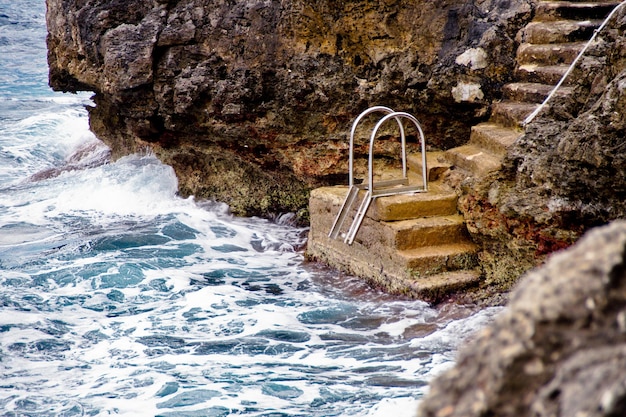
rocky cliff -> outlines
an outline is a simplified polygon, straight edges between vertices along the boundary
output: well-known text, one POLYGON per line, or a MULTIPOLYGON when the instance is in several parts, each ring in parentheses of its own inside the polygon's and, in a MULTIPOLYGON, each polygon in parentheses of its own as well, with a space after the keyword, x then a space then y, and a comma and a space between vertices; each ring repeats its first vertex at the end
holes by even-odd
POLYGON ((478 334, 460 353, 456 366, 435 380, 429 393, 422 403, 418 417, 471 417, 475 416, 522 417, 569 417, 576 416, 599 417, 616 417, 626 415, 626 222, 619 221, 610 225, 593 230, 572 248, 555 255, 540 269, 532 271, 523 278, 518 288, 512 293, 510 303, 493 324, 478 334))
POLYGON ((368 106, 382 104, 415 114, 424 125, 429 147, 447 149, 468 139, 470 126, 488 115, 489 103, 500 95, 499 87, 507 81, 514 64, 515 34, 531 16, 531 0, 439 1, 360 0, 351 2, 286 0, 145 0, 47 0, 48 45, 51 87, 64 91, 93 90, 95 106, 89 110, 92 130, 112 148, 114 157, 148 148, 177 171, 181 194, 226 201, 236 214, 248 215, 300 210, 306 206, 308 192, 312 187, 347 180, 347 132, 353 119, 368 106))

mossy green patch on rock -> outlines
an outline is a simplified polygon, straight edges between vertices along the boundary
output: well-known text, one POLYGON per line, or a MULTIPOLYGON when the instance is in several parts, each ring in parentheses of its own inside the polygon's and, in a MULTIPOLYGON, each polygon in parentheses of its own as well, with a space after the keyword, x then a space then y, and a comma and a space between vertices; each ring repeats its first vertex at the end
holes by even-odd
POLYGON ((178 148, 174 150, 163 150, 160 155, 162 159, 173 167, 179 178, 179 190, 182 195, 192 195, 201 199, 212 199, 227 203, 233 214, 243 216, 259 216, 268 217, 272 215, 288 212, 298 212, 301 221, 306 220, 306 213, 301 209, 307 205, 310 191, 307 185, 297 180, 293 174, 281 170, 271 171, 244 160, 239 155, 214 147, 200 151, 196 148, 178 148))

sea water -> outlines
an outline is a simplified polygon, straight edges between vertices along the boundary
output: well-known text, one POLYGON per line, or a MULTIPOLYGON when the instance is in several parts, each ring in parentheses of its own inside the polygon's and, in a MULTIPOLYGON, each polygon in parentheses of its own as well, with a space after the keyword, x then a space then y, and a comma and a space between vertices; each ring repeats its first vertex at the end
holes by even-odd
POLYGON ((52 92, 47 85, 44 0, 0 1, 0 412, 2 416, 361 416, 413 416, 430 378, 452 365, 458 344, 491 319, 495 309, 479 310, 452 305, 432 309, 427 303, 389 296, 369 288, 360 280, 303 260, 307 229, 292 226, 290 213, 271 220, 231 217, 225 204, 178 197, 175 172, 147 152, 110 161, 108 149, 89 131, 85 105, 92 105, 89 94, 67 95, 52 92))

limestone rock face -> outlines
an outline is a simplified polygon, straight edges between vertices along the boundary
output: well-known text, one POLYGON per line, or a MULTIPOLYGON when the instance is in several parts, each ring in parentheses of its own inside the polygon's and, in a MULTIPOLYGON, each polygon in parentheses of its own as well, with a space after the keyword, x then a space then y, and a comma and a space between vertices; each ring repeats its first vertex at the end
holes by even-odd
POLYGON ((420 407, 419 417, 470 417, 474 416, 525 417, 569 417, 573 416, 612 417, 626 416, 626 221, 617 221, 610 225, 593 230, 570 249, 553 255, 543 267, 527 274, 512 294, 510 303, 493 324, 478 334, 460 353, 456 366, 436 379, 420 407))
POLYGON ((177 171, 181 193, 223 200, 238 214, 264 214, 306 207, 309 188, 344 180, 347 170, 347 133, 354 118, 367 107, 380 104, 415 114, 423 125, 429 145, 440 148, 454 147, 468 139, 470 126, 488 114, 488 107, 514 66, 515 34, 530 18, 532 0, 433 1, 363 0, 346 2, 289 0, 277 1, 253 0, 47 0, 50 83, 55 90, 71 91, 86 90, 95 92, 95 107, 89 110, 92 130, 112 148, 114 157, 149 148, 177 171))

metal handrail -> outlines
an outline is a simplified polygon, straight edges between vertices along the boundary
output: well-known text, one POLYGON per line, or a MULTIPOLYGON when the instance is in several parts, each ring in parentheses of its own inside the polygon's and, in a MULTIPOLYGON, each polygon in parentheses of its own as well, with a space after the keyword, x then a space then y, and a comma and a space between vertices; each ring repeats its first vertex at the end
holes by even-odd
MULTIPOLYGON (((395 112, 391 108, 384 106, 373 106, 362 112, 355 120, 352 126, 350 135, 349 146, 349 185, 351 188, 354 184, 354 138, 357 127, 361 120, 368 115, 375 112, 384 112, 390 114, 395 112)), ((405 133, 401 122, 398 120, 402 142, 405 143, 405 133)), ((403 146, 404 157, 403 158, 403 174, 406 178, 406 156, 405 147, 403 146)))
POLYGON ((405 118, 411 121, 419 132, 421 148, 422 160, 423 191, 427 191, 427 177, 426 154, 424 133, 417 119, 409 113, 403 112, 394 112, 385 116, 377 123, 372 132, 370 139, 370 146, 368 164, 368 178, 371 190, 375 189, 373 178, 373 152, 374 142, 379 130, 382 125, 392 118, 396 120, 401 127, 402 156, 403 160, 403 174, 404 178, 407 178, 406 169, 406 141, 402 124, 400 119, 405 118))
POLYGON ((347 195, 331 227, 328 237, 334 239, 338 237, 344 222, 353 205, 358 199, 359 190, 364 190, 365 194, 358 208, 348 231, 343 235, 345 244, 352 244, 368 209, 372 201, 379 197, 428 191, 426 152, 424 134, 420 124, 415 117, 405 112, 396 112, 386 106, 374 106, 361 113, 356 119, 352 126, 350 137, 349 170, 349 186, 347 195), (373 161, 375 140, 382 125, 392 119, 396 120, 400 131, 401 143, 402 173, 402 179, 378 181, 375 185, 373 161), (354 138, 358 124, 366 116, 375 112, 383 112, 387 114, 381 118, 375 126, 370 137, 368 165, 368 181, 358 185, 354 185, 354 138), (421 146, 423 184, 421 188, 415 185, 410 186, 407 171, 406 137, 403 119, 407 119, 413 123, 418 132, 421 146))
POLYGON ((570 65, 568 69, 543 102, 530 114, 522 121, 522 126, 525 126, 531 122, 543 109, 556 93, 567 77, 568 77, 588 48, 595 39, 597 35, 608 23, 618 9, 626 3, 626 1, 623 1, 613 9, 598 28, 594 32, 592 36, 570 65))

